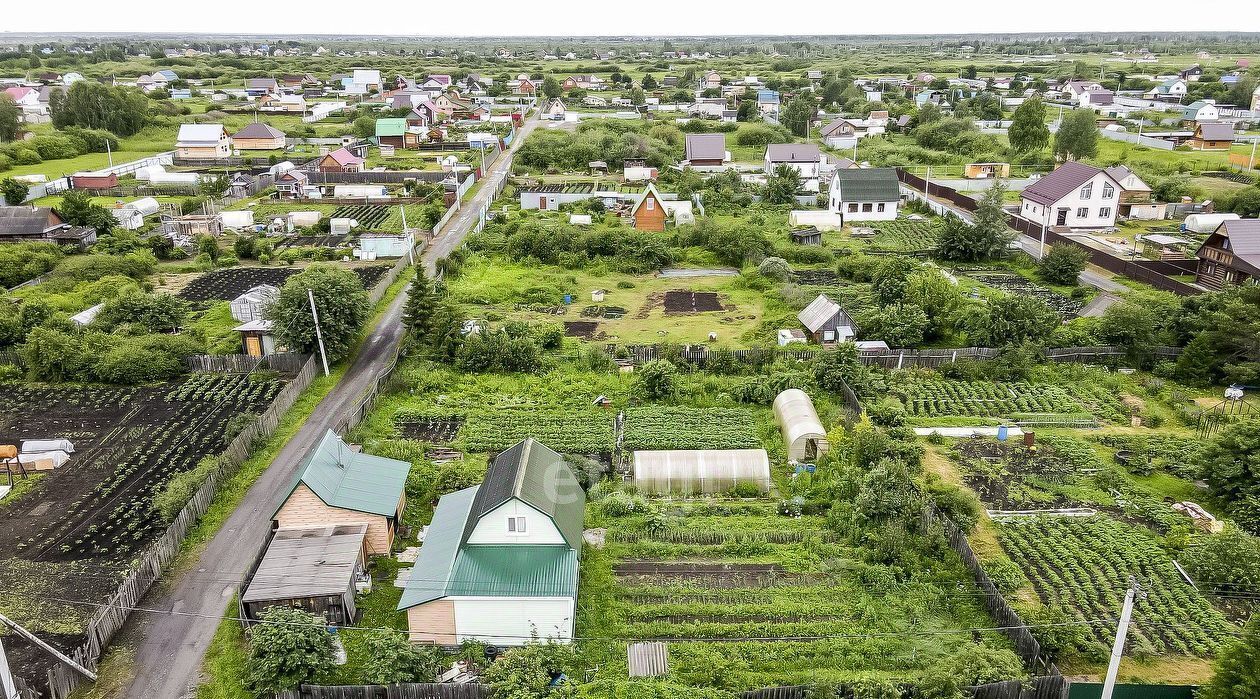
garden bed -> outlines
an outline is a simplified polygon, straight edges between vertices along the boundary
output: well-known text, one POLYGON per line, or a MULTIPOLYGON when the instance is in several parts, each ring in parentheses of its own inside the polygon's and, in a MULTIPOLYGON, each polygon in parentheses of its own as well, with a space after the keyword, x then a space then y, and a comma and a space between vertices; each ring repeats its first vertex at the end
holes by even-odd
POLYGON ((592 321, 564 321, 563 325, 565 335, 571 337, 577 337, 589 340, 595 338, 598 328, 599 323, 592 321))
MULTIPOLYGON (((291 276, 300 272, 302 268, 282 267, 233 267, 209 272, 198 277, 181 290, 178 296, 190 301, 231 301, 255 286, 265 284, 280 287, 291 276)), ((381 280, 389 269, 389 265, 370 265, 350 268, 361 278, 365 289, 371 289, 381 280)))
POLYGON ((332 214, 330 218, 347 218, 355 220, 360 228, 367 230, 373 230, 380 226, 390 217, 392 207, 383 205, 367 204, 363 205, 347 205, 338 207, 332 214))
POLYGON ((708 312, 721 311, 725 310, 718 297, 716 292, 667 291, 664 296, 664 303, 665 313, 670 314, 708 312))
POLYGON ((994 271, 972 270, 962 270, 966 276, 990 287, 1018 296, 1029 296, 1040 300, 1065 319, 1075 317, 1078 311, 1083 307, 1083 303, 1030 281, 1021 275, 994 271))

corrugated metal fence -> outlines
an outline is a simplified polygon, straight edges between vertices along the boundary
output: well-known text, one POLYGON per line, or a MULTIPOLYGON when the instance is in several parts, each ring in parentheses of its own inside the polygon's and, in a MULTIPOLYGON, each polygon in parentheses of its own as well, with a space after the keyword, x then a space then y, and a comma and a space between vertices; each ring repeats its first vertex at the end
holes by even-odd
MULTIPOLYGON (((1185 296, 1203 294, 1203 290, 1172 278, 1143 263, 1119 257, 1086 245, 1055 232, 1051 227, 1045 231, 1046 241, 1053 245, 1072 245, 1086 251, 1089 255, 1089 262, 1104 269, 1179 295, 1185 296)), ((973 199, 949 187, 925 180, 898 167, 897 172, 900 182, 933 196, 946 200, 964 211, 973 212, 978 208, 978 203, 973 199)), ((1008 226, 1020 233, 1039 238, 1042 234, 1042 226, 1038 223, 1008 213, 1008 226)))

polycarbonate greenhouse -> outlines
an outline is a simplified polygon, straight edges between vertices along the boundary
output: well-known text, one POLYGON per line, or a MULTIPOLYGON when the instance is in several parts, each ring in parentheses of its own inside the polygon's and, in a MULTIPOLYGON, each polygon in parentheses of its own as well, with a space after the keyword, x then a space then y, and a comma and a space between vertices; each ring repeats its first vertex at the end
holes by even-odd
POLYGON ((774 413, 787 447, 789 460, 798 462, 814 460, 829 450, 826 432, 810 398, 805 392, 798 389, 787 389, 778 395, 773 403, 774 413))
POLYGON ((762 494, 770 489, 770 467, 767 452, 762 449, 733 449, 729 450, 681 450, 635 451, 633 456, 635 485, 643 493, 660 495, 671 494, 711 494, 729 491, 738 484, 753 484, 762 494))

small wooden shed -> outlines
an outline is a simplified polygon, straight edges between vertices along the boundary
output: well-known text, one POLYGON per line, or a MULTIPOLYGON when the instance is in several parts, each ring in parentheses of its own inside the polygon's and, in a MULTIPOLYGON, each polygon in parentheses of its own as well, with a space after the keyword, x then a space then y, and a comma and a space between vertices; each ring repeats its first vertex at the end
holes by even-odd
POLYGON ((240 601, 243 618, 256 621, 264 610, 277 606, 300 608, 310 613, 323 616, 329 625, 353 625, 357 614, 355 602, 356 580, 363 572, 366 561, 365 539, 367 534, 367 524, 350 524, 294 529, 283 529, 276 532, 260 561, 246 582, 240 601))

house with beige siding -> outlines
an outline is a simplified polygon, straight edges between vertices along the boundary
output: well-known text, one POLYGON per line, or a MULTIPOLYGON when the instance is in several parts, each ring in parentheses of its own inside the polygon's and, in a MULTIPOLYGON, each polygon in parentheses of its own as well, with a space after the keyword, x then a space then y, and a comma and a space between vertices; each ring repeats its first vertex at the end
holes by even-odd
POLYGON ((318 446, 309 454, 286 498, 273 515, 272 526, 277 530, 347 524, 366 524, 365 548, 368 555, 388 555, 405 505, 405 484, 410 467, 410 463, 363 453, 353 446, 345 443, 332 430, 328 430, 318 446))
POLYGON ((557 453, 531 437, 514 445, 494 458, 482 484, 442 496, 397 609, 407 613, 410 639, 415 643, 451 646, 470 640, 501 646, 521 646, 533 638, 569 642, 573 638, 585 495, 568 463, 557 453))

